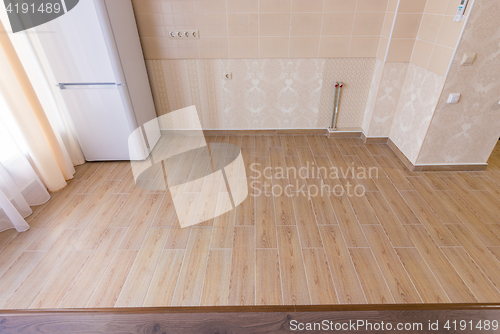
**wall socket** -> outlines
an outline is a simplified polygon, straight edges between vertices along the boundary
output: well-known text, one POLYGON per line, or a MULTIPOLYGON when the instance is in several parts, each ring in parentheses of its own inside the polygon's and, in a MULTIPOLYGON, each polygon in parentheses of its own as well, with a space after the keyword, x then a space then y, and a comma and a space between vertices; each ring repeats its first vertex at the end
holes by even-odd
POLYGON ((224 78, 228 80, 231 80, 232 78, 232 72, 227 72, 225 73, 224 74, 224 78))
POLYGON ((177 30, 175 31, 169 31, 169 33, 168 33, 170 38, 181 39, 199 39, 199 31, 197 30, 177 30))

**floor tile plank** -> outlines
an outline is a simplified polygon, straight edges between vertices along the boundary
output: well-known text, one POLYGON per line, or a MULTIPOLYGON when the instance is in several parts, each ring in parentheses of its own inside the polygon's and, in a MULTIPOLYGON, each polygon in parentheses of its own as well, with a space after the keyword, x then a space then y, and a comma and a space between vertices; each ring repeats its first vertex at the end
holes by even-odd
POLYGON ((325 247, 324 246, 329 263, 331 272, 336 289, 338 299, 340 304, 363 304, 367 302, 364 295, 355 269, 347 247, 343 239, 339 226, 320 226, 321 233, 325 247))
POLYGON ((449 303, 450 301, 432 272, 416 248, 396 248, 395 250, 402 262, 408 274, 412 280, 424 303, 449 303))
POLYGON ((283 301, 282 293, 280 269, 279 256, 278 249, 256 249, 256 305, 282 305, 283 301))
POLYGON ((294 209, 299 237, 303 248, 319 247, 323 247, 312 205, 308 198, 306 194, 297 193, 293 200, 294 209))
POLYGON ((349 251, 360 280, 364 293, 369 304, 387 304, 394 303, 394 300, 388 288, 383 276, 371 251, 369 248, 350 248, 349 251))
POLYGON ((461 247, 444 247, 442 250, 474 294, 478 301, 482 303, 496 302, 496 301, 500 300, 500 293, 492 284, 488 278, 487 278, 476 264, 461 247))
POLYGON ((297 230, 295 226, 277 226, 281 277, 283 293, 283 303, 286 305, 307 305, 311 303, 310 294, 309 296, 307 281, 298 234, 297 230))
POLYGON ((172 306, 199 306, 200 304, 202 290, 209 252, 209 247, 212 231, 212 227, 193 227, 191 233, 189 241, 186 250, 176 289, 172 301, 172 306))
POLYGON ((228 305, 255 305, 255 234, 254 227, 239 226, 235 228, 233 246, 233 252, 229 286, 228 305))
POLYGON ((145 299, 143 305, 145 307, 166 306, 170 306, 172 303, 172 299, 175 291, 185 252, 184 250, 163 250, 161 255, 155 272, 145 299))
POLYGON ((117 300, 116 299, 115 307, 138 307, 142 306, 145 299, 158 262, 161 255, 166 238, 168 234, 168 230, 163 228, 151 228, 148 232, 145 238, 145 247, 141 248, 125 282, 117 300))
POLYGON ((337 304, 338 301, 335 289, 330 272, 327 259, 323 249, 303 249, 303 253, 306 272, 310 294, 312 304, 337 304))
POLYGON ((443 288, 451 302, 456 303, 473 303, 478 301, 458 274, 452 265, 438 247, 423 226, 413 225, 407 225, 405 227, 418 250, 433 273, 443 288))
POLYGON ((366 225, 362 227, 368 240, 373 253, 377 261, 382 273, 396 303, 420 303, 422 302, 411 280, 408 276, 398 257, 384 231, 381 225, 366 225))

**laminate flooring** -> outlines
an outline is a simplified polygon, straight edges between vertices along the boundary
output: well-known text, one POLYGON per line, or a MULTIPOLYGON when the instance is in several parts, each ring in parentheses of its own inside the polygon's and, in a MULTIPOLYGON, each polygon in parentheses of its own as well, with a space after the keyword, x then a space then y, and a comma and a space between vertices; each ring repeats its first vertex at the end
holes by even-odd
MULTIPOLYGON (((319 136, 223 136, 207 138, 209 143, 229 143, 240 146, 247 170, 240 176, 238 192, 244 192, 247 186, 249 196, 235 209, 191 227, 180 228, 170 191, 136 186, 129 162, 86 163, 78 167, 74 179, 46 203, 33 209, 33 214, 26 219, 31 228, 22 234, 10 229, 0 233, 0 309, 17 309, 230 305, 280 305, 394 303, 461 303, 500 302, 500 144, 496 147, 486 170, 479 172, 410 172, 386 144, 364 144, 360 139, 330 138, 319 136)), ((206 205, 199 205, 201 193, 188 193, 183 209, 196 215, 217 205, 216 199, 206 205)), ((205 157, 186 157, 189 165, 169 166, 185 174, 203 162, 210 169, 205 157)), ((140 182, 153 184, 162 177, 161 170, 153 168, 140 182)))

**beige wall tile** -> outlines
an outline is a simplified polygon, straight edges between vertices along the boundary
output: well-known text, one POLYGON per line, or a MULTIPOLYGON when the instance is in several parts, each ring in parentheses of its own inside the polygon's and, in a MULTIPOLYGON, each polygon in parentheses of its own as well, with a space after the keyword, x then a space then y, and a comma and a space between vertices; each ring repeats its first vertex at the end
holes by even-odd
POLYGON ((288 58, 289 42, 289 37, 259 37, 259 58, 288 58))
POLYGON ((417 55, 411 56, 412 42, 406 39, 418 39, 454 48, 459 37, 463 23, 452 23, 452 17, 446 15, 454 15, 459 0, 161 0, 132 0, 137 20, 137 24, 147 57, 157 59, 169 54, 172 58, 191 58, 195 57, 204 58, 230 57, 243 58, 245 53, 249 58, 258 57, 274 58, 280 56, 285 57, 376 57, 384 60, 389 46, 388 60, 395 62, 411 60, 420 65, 430 60, 429 44, 418 42, 416 49, 417 55), (202 39, 191 44, 168 38, 168 31, 198 29, 202 39), (297 37, 314 37, 309 40, 297 37), (389 43, 389 37, 393 38, 394 43, 389 43))
POLYGON ((164 25, 169 27, 170 28, 175 29, 175 25, 174 14, 170 13, 171 14, 162 14, 163 24, 164 25))
POLYGON ((194 13, 194 3, 191 1, 182 1, 175 0, 171 1, 161 1, 162 11, 164 13, 194 13))
POLYGON ((322 12, 323 10, 324 0, 292 0, 292 12, 322 12))
POLYGON ((176 59, 180 58, 179 53, 179 49, 177 48, 159 48, 158 53, 158 58, 151 58, 154 59, 176 59))
POLYGON ((146 25, 162 25, 164 24, 163 15, 161 14, 143 13, 139 13, 135 15, 136 19, 137 25, 141 26, 146 25))
POLYGON ((386 61, 389 62, 410 62, 415 41, 415 39, 392 39, 389 48, 386 61))
POLYGON ((175 29, 192 29, 196 28, 196 14, 190 13, 173 13, 169 14, 163 14, 163 21, 165 26, 169 26, 175 29))
POLYGON ((357 2, 357 6, 356 10, 359 11, 386 11, 388 1, 386 0, 358 0, 357 2))
POLYGON ((164 26, 150 25, 138 25, 138 28, 140 36, 145 37, 163 37, 167 36, 167 34, 164 26))
POLYGON ((228 26, 228 36, 258 36, 258 14, 227 14, 228 26))
POLYGON ((177 50, 177 58, 186 59, 194 59, 199 58, 199 46, 198 48, 199 40, 194 39, 192 40, 180 40, 174 41, 167 39, 162 39, 162 43, 168 42, 173 41, 171 42, 176 42, 177 46, 173 48, 166 47, 164 52, 171 52, 169 50, 177 50))
POLYGON ((132 3, 134 11, 136 14, 141 13, 161 13, 161 2, 151 1, 137 0, 133 0, 132 3))
POLYGON ((229 37, 229 54, 230 58, 258 58, 258 37, 229 37))
POLYGON ((199 30, 200 36, 209 37, 219 37, 228 35, 227 28, 227 20, 225 14, 196 14, 196 26, 199 30))
POLYGON ((385 37, 381 36, 378 48, 377 54, 377 58, 380 60, 385 61, 389 39, 385 37))
POLYGON ((445 14, 446 10, 447 9, 449 0, 428 0, 426 4, 425 11, 423 12, 427 13, 440 14, 445 14))
POLYGON ((454 48, 456 47, 462 31, 464 23, 464 21, 460 22, 454 22, 452 17, 445 16, 441 25, 436 42, 438 44, 454 48))
POLYGON ((291 9, 291 0, 260 0, 259 3, 259 11, 262 12, 289 12, 291 9))
POLYGON ((324 35, 351 35, 354 19, 354 13, 324 13, 323 18, 321 34, 324 35))
POLYGON ((320 42, 320 46, 319 57, 348 57, 349 53, 350 40, 350 36, 321 36, 320 42))
MULTIPOLYGON (((160 48, 175 48, 179 46, 179 44, 177 40, 168 38, 154 37, 141 37, 141 42, 143 46, 146 45, 146 47, 150 47, 154 45, 160 48)), ((182 46, 186 47, 186 45, 182 45, 182 46)), ((194 45, 190 45, 191 48, 194 45)))
MULTIPOLYGON (((460 0, 449 0, 447 8, 445 12, 445 15, 451 15, 455 16, 456 12, 457 14, 458 7, 460 3, 460 0)), ((470 0, 468 6, 466 10, 466 15, 468 14, 470 7, 470 2, 471 4, 470 0)))
POLYGON ((393 13, 386 13, 382 30, 381 35, 387 38, 389 38, 391 34, 394 23, 395 14, 393 13))
POLYGON ((356 1, 334 0, 325 0, 324 9, 325 12, 354 12, 356 9, 356 1))
POLYGON ((446 76, 447 71, 452 59, 454 53, 454 49, 438 45, 435 45, 429 64, 428 69, 442 76, 446 76))
POLYGON ((349 54, 350 57, 376 57, 378 49, 378 44, 380 39, 379 36, 352 36, 349 54))
MULTIPOLYGON (((226 5, 225 0, 193 0, 194 9, 195 13, 225 13, 226 11, 226 5)), ((145 1, 143 0, 137 0, 140 1, 145 1)))
POLYGON ((380 35, 382 30, 383 22, 384 24, 385 13, 370 13, 356 12, 354 22, 352 35, 380 35))
POLYGON ((414 49, 412 54, 411 63, 427 69, 429 64, 430 59, 433 51, 434 45, 435 44, 431 43, 416 39, 414 49))
MULTIPOLYGON (((170 1, 162 1, 164 2, 160 2, 161 6, 161 12, 164 13, 172 13, 172 6, 170 1)), ((142 0, 137 0, 140 1, 142 0)))
POLYGON ((443 16, 439 15, 427 14, 422 15, 421 25, 419 31, 417 35, 418 38, 426 41, 434 43, 436 41, 440 28, 441 24, 443 20, 443 16))
POLYGON ((290 13, 263 13, 259 15, 259 32, 260 36, 289 36, 290 28, 290 13))
POLYGON ((162 13, 173 13, 173 10, 171 1, 162 1, 161 4, 162 13))
POLYGON ((199 49, 197 48, 178 48, 178 54, 179 54, 178 58, 185 59, 195 59, 199 58, 199 49))
POLYGON ((227 6, 227 12, 230 13, 254 13, 258 12, 258 0, 226 0, 227 6))
POLYGON ((299 58, 318 57, 319 41, 319 37, 290 37, 290 44, 289 57, 294 58, 299 58))
POLYGON ((200 38, 199 42, 200 58, 228 58, 228 38, 200 38))
POLYGON ((392 36, 394 38, 415 38, 418 33, 422 16, 422 13, 409 13, 411 14, 403 13, 398 13, 396 19, 392 36))
POLYGON ((145 59, 160 59, 159 54, 159 47, 157 41, 152 38, 142 37, 140 40, 142 49, 145 59))
POLYGON ((321 31, 321 21, 322 13, 291 13, 291 23, 290 36, 319 36, 321 31))
POLYGON ((389 0, 387 6, 387 11, 390 12, 396 12, 396 8, 397 10, 399 0, 389 0))
POLYGON ((426 4, 427 0, 400 0, 399 5, 398 12, 401 13, 421 13, 424 11, 426 4))

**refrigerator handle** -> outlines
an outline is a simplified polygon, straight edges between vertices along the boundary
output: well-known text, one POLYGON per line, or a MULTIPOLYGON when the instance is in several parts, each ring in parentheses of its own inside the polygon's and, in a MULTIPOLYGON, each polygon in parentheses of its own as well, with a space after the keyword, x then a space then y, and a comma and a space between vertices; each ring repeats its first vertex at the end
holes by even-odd
POLYGON ((126 85, 123 83, 60 83, 56 85, 62 90, 65 89, 118 89, 118 87, 126 85))

